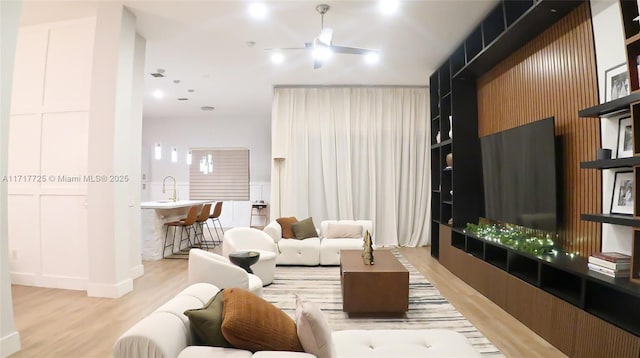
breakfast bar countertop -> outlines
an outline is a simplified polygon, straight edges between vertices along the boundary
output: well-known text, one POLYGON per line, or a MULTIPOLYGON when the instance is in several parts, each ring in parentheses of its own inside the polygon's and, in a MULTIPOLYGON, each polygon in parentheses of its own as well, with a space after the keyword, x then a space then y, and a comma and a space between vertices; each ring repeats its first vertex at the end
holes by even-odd
POLYGON ((176 208, 189 207, 193 205, 204 204, 209 203, 212 201, 202 200, 180 200, 176 201, 168 200, 161 200, 157 201, 149 201, 140 203, 140 209, 172 209, 176 208))

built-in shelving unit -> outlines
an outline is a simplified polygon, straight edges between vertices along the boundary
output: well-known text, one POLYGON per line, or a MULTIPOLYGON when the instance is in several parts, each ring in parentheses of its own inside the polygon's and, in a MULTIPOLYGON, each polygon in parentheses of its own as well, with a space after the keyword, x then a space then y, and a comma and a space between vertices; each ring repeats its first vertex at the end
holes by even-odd
MULTIPOLYGON (((535 256, 515 250, 507 246, 466 233, 463 229, 467 222, 475 222, 484 215, 480 153, 478 140, 476 79, 543 32, 585 1, 502 0, 465 38, 442 65, 429 78, 431 99, 432 217, 431 241, 433 254, 445 267, 569 356, 604 355, 626 357, 640 357, 640 286, 625 278, 616 279, 588 270, 586 258, 564 254, 535 256), (454 162, 452 170, 446 170, 446 156, 453 152, 454 162), (453 137, 448 135, 451 122, 453 137), (435 137, 440 132, 440 143, 435 137), (453 217, 453 225, 448 224, 453 217)), ((626 110, 634 114, 633 126, 640 127, 640 107, 634 104, 640 100, 640 93, 634 92, 629 96, 582 110, 578 115, 591 118, 612 117, 626 110)), ((640 181, 640 150, 636 150, 637 155, 631 158, 587 161, 580 164, 581 168, 601 170, 634 167, 636 180, 640 181)), ((639 227, 640 217, 595 213, 581 215, 584 220, 639 227)), ((640 269, 640 229, 634 229, 634 267, 640 269)), ((634 146, 640 147, 640 138, 634 138, 634 146)), ((634 42, 629 48, 640 51, 634 42)), ((637 89, 640 84, 632 82, 632 89, 637 89)), ((640 213, 640 202, 635 213, 640 213)), ((636 198, 640 195, 636 186, 636 198)), ((625 22, 636 23, 625 18, 625 22)), ((639 26, 634 34, 640 33, 639 26)))
POLYGON ((592 161, 582 162, 580 164, 580 168, 603 169, 612 169, 628 167, 632 167, 636 165, 640 165, 640 157, 634 157, 621 158, 611 159, 604 159, 592 161))
MULTIPOLYGON (((633 152, 636 157, 640 156, 640 119, 640 74, 638 68, 640 65, 640 24, 637 20, 640 14, 637 2, 620 0, 619 3, 622 16, 622 20, 625 38, 625 42, 627 58, 627 66, 632 100, 629 105, 633 134, 633 152)), ((632 256, 631 281, 640 284, 640 240, 638 240, 638 234, 640 229, 640 225, 636 223, 633 230, 632 245, 632 256)), ((636 199, 634 203, 634 218, 640 220, 640 203, 638 199, 640 192, 640 165, 634 164, 633 168, 634 176, 634 196, 636 199)))
POLYGON ((638 66, 640 66, 640 25, 635 19, 639 17, 638 5, 637 1, 627 1, 619 0, 622 17, 627 55, 627 65, 631 91, 630 95, 578 111, 578 115, 582 117, 599 118, 610 118, 630 114, 632 125, 633 153, 632 157, 590 161, 580 163, 580 168, 587 168, 605 170, 609 169, 628 168, 634 171, 634 195, 636 199, 634 203, 634 215, 594 214, 581 214, 583 220, 633 227, 633 233, 631 253, 632 253, 631 282, 640 283, 640 249, 640 241, 635 239, 640 227, 640 204, 636 198, 640 198, 640 189, 638 183, 640 183, 640 130, 636 130, 640 125, 640 85, 638 79, 638 66))
MULTIPOLYGON (((515 0, 502 0, 465 39, 429 79, 431 108, 432 218, 432 225, 448 225, 461 228, 469 222, 476 222, 484 213, 484 204, 482 182, 482 172, 477 122, 477 91, 475 78, 481 75, 585 1, 515 0), (453 154, 454 164, 453 168, 447 168, 445 156, 449 153, 453 154), (457 205, 450 194, 466 199, 457 205), (449 137, 451 128, 453 136, 449 137)), ((432 255, 438 258, 438 229, 431 232, 432 255)))
POLYGON ((628 215, 606 214, 599 214, 596 213, 592 214, 581 214, 581 219, 583 220, 596 222, 613 224, 617 225, 635 227, 640 226, 640 221, 632 216, 628 215))
POLYGON ((630 88, 632 93, 639 91, 640 87, 638 67, 640 58, 640 23, 636 20, 639 15, 639 11, 637 1, 619 0, 625 38, 625 42, 627 57, 627 64, 630 83, 630 88))
MULTIPOLYGON (((578 111, 579 116, 585 118, 608 118, 620 116, 630 112, 630 105, 634 102, 640 100, 640 93, 631 93, 633 94, 614 100, 578 111)), ((640 165, 640 157, 631 157, 595 160, 580 163, 580 168, 587 169, 597 169, 601 170, 627 168, 632 168, 637 165, 640 165)), ((637 219, 630 215, 623 215, 596 213, 583 214, 580 215, 582 220, 632 227, 640 226, 640 220, 637 219)))
POLYGON ((434 228, 431 233, 432 255, 438 258, 438 225, 458 227, 464 226, 468 222, 477 222, 479 215, 482 211, 482 186, 479 145, 477 133, 477 114, 475 106, 463 105, 471 101, 475 104, 476 89, 473 81, 456 80, 451 77, 452 71, 457 65, 452 61, 447 61, 430 77, 431 123, 431 149, 432 169, 431 173, 432 193, 432 224, 434 228), (466 200, 458 204, 454 198, 459 195, 466 200), (447 164, 447 158, 450 154, 453 158, 453 165, 447 164))
POLYGON ((458 78, 475 78, 483 74, 500 62, 513 52, 537 36, 543 31, 584 2, 571 0, 563 1, 506 0, 502 2, 491 11, 478 27, 471 32, 464 42, 450 57, 452 63, 453 77, 458 78))
POLYGON ((636 92, 624 97, 619 98, 608 102, 580 110, 578 113, 579 117, 588 118, 606 118, 619 115, 620 114, 629 111, 630 104, 640 100, 640 92, 636 92))
MULTIPOLYGON (((632 112, 634 107, 639 105, 634 100, 640 99, 640 91, 628 96, 579 111, 579 115, 592 117, 597 116, 604 118, 608 118, 614 114, 617 116, 632 112)), ((587 169, 597 169, 602 170, 626 168, 633 169, 635 173, 634 178, 640 177, 640 157, 638 151, 634 151, 635 155, 631 157, 597 160, 593 161, 581 162, 579 167, 587 169)), ((635 215, 625 215, 598 213, 581 214, 581 220, 611 224, 631 227, 636 228, 640 228, 640 212, 636 201, 635 210, 635 215)), ((634 266, 632 270, 631 280, 640 282, 639 278, 640 276, 640 259, 633 253, 640 250, 633 247, 632 252, 634 266)), ((631 116, 635 118, 633 128, 638 128, 635 121, 639 120, 639 116, 631 116)), ((639 198, 637 185, 634 185, 636 192, 636 197, 639 198)), ((636 142, 634 133, 634 142, 636 142)))
POLYGON ((612 278, 587 269, 587 259, 578 255, 573 255, 563 252, 552 254, 536 256, 510 248, 500 243, 484 239, 457 229, 453 229, 451 235, 451 246, 504 271, 573 305, 619 327, 636 335, 640 335, 640 301, 640 285, 633 284, 627 278, 612 278))

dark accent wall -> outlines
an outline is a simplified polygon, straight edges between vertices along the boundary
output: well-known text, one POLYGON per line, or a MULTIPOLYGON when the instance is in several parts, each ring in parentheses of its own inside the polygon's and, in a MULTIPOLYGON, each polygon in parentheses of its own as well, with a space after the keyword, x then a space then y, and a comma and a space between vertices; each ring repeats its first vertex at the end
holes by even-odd
POLYGON ((593 33, 589 3, 585 3, 489 71, 478 79, 478 135, 483 136, 552 116, 556 118, 555 131, 560 138, 562 155, 560 192, 562 205, 562 225, 556 243, 564 249, 586 256, 600 250, 601 224, 580 220, 580 213, 596 213, 601 211, 601 175, 599 171, 579 169, 579 162, 595 159, 595 153, 601 142, 599 119, 578 118, 578 110, 599 104, 593 33))

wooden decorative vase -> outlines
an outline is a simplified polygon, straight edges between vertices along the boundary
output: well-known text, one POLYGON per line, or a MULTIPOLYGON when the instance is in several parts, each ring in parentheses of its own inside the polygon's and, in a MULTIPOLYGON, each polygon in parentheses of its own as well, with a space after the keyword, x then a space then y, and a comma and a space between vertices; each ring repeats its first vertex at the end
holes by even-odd
POLYGON ((446 161, 447 167, 453 167, 453 157, 452 153, 450 153, 446 155, 446 161))

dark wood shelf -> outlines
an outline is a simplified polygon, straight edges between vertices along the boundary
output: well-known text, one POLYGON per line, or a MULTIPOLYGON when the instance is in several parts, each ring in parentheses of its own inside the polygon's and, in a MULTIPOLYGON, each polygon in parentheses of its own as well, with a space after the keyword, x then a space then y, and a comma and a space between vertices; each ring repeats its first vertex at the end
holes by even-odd
POLYGON ((466 252, 482 260, 484 259, 484 255, 485 249, 484 244, 485 240, 471 238, 471 237, 467 236, 466 239, 466 252))
POLYGON ((616 278, 612 277, 592 271, 587 269, 585 275, 587 279, 590 284, 595 284, 604 286, 616 291, 623 292, 633 296, 640 297, 640 285, 631 281, 628 277, 622 277, 616 278))
POLYGON ((448 200, 443 200, 442 203, 444 204, 453 205, 453 202, 448 200))
POLYGON ((626 45, 631 44, 639 40, 640 40, 640 34, 636 34, 631 37, 625 40, 625 43, 626 45))
POLYGON ((466 251, 466 239, 465 235, 458 232, 452 231, 451 244, 453 246, 461 250, 466 251))
POLYGON ((531 258, 527 255, 523 255, 517 251, 510 250, 508 256, 507 271, 513 275, 537 287, 539 286, 539 282, 538 263, 536 259, 531 258))
POLYGON ((640 220, 636 219, 630 215, 604 214, 581 214, 581 219, 587 221, 591 221, 596 222, 613 224, 625 226, 636 227, 640 227, 640 220))
POLYGON ((640 165, 640 157, 629 157, 625 158, 607 159, 582 162, 580 164, 580 168, 603 169, 610 169, 617 168, 632 167, 636 165, 640 165))
POLYGON ((636 335, 636 336, 640 336, 640 330, 637 325, 637 322, 630 322, 627 320, 623 320, 621 317, 612 315, 607 311, 603 309, 588 308, 586 311, 605 320, 622 329, 630 332, 636 335))
POLYGON ((561 288, 563 287, 543 287, 543 291, 544 290, 563 300, 572 304, 577 307, 581 307, 582 303, 579 294, 581 293, 561 288))
POLYGON ((453 142, 452 141, 451 139, 446 139, 446 140, 439 142, 441 143, 432 144, 431 148, 434 149, 449 145, 453 142))
POLYGON ((581 110, 577 113, 580 117, 591 118, 605 118, 621 114, 629 111, 629 107, 631 103, 635 102, 640 100, 640 92, 635 92, 627 96, 611 101, 581 110))
POLYGON ((640 335, 640 310, 637 310, 640 295, 640 287, 635 285, 631 291, 624 290, 625 286, 631 288, 628 278, 593 280, 591 274, 585 283, 585 310, 611 323, 636 335, 640 335), (613 282, 615 284, 610 285, 605 281, 613 282), (635 306, 636 309, 628 309, 635 306))
POLYGON ((453 167, 445 167, 443 170, 443 172, 449 172, 453 171, 453 167))
MULTIPOLYGON (((540 265, 540 287, 544 290, 580 308, 584 307, 582 297, 582 293, 583 289, 582 285, 583 281, 583 275, 576 273, 572 270, 566 270, 564 266, 544 264, 540 265)), ((582 260, 582 268, 586 267, 586 262, 582 260)), ((585 270, 579 270, 583 272, 585 270)))
POLYGON ((534 38, 585 1, 570 0, 562 1, 542 0, 533 5, 530 9, 523 14, 488 46, 485 46, 483 50, 469 62, 453 75, 454 78, 477 78, 534 38))

